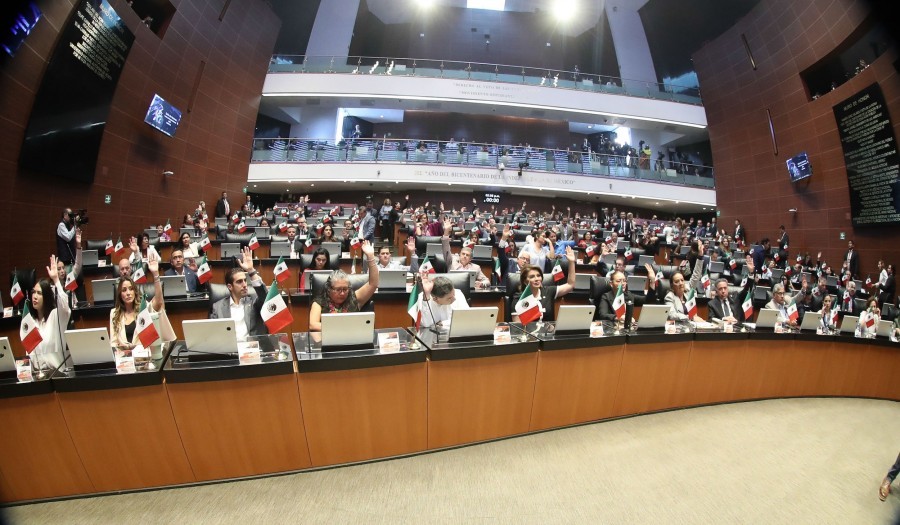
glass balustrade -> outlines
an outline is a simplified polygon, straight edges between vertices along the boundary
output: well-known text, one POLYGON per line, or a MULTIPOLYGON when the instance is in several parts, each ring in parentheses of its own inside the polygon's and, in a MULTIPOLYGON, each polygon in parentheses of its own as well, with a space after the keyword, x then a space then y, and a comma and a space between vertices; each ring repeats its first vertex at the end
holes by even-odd
POLYGON ((328 73, 343 74, 411 76, 434 78, 468 79, 486 82, 499 82, 588 91, 611 94, 617 94, 697 105, 702 105, 699 88, 597 75, 571 71, 485 63, 423 59, 343 56, 274 55, 270 62, 269 73, 328 73))
POLYGON ((351 139, 338 141, 302 138, 254 138, 251 162, 305 163, 352 162, 413 163, 498 168, 502 165, 504 169, 564 173, 600 177, 637 179, 708 188, 715 188, 713 167, 685 162, 676 162, 666 158, 624 155, 607 152, 591 152, 466 142, 407 139, 351 139))

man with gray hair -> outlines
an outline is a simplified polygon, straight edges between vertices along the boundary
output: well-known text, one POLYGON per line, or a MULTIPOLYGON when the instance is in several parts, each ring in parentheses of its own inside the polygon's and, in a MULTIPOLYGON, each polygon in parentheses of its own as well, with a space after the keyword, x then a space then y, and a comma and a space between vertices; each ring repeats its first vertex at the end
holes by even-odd
MULTIPOLYGON (((784 285, 781 283, 776 283, 772 289, 773 299, 764 307, 767 309, 773 309, 778 311, 777 317, 777 321, 795 328, 799 324, 795 321, 790 320, 787 310, 790 303, 786 294, 784 285)), ((792 300, 798 302, 801 302, 807 291, 804 287, 792 300)))
POLYGON ((421 326, 425 327, 449 325, 449 321, 453 310, 468 309, 469 306, 462 291, 454 288, 450 279, 440 276, 430 280, 427 276, 423 276, 422 287, 423 293, 419 299, 419 310, 422 315, 421 326))
MULTIPOLYGON (((743 309, 741 306, 740 301, 746 293, 746 289, 739 294, 736 301, 729 297, 729 284, 727 279, 721 278, 715 282, 715 297, 708 304, 709 316, 711 320, 719 320, 726 324, 739 324, 745 321, 743 309)), ((748 278, 747 288, 751 285, 748 278)))

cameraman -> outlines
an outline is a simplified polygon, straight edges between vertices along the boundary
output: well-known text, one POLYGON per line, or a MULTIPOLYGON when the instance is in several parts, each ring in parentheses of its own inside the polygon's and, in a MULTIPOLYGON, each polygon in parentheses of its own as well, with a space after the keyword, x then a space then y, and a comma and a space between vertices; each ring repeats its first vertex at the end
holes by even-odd
POLYGON ((68 265, 74 263, 76 254, 76 227, 83 222, 80 214, 73 214, 72 210, 68 208, 63 211, 61 220, 57 227, 56 238, 57 249, 56 250, 58 260, 63 262, 68 265))

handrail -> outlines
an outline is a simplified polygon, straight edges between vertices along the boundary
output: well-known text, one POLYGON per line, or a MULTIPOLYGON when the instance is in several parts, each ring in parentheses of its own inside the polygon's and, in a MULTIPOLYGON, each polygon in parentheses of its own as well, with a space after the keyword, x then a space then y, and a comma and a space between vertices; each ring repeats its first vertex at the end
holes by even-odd
POLYGON ((273 55, 270 61, 269 73, 306 73, 369 74, 424 77, 431 78, 452 78, 521 84, 552 88, 571 89, 670 101, 702 106, 699 87, 685 86, 558 69, 467 61, 441 60, 437 59, 345 56, 273 55))
POLYGON ((462 142, 384 137, 375 139, 356 138, 337 141, 317 138, 254 138, 251 159, 252 163, 326 163, 345 162, 412 163, 498 168, 606 177, 627 178, 709 188, 715 188, 713 167, 680 160, 634 154, 634 148, 624 155, 615 150, 589 151, 533 147, 529 145, 500 145, 496 143, 462 142))

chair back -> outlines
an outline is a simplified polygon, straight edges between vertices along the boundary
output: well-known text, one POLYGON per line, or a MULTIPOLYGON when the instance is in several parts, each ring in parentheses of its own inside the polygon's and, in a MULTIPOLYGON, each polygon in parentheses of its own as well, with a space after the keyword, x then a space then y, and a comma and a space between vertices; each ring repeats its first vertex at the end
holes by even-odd
POLYGON ((16 269, 10 272, 9 286, 11 287, 14 280, 18 280, 19 285, 27 298, 37 281, 36 272, 35 268, 19 268, 21 269, 16 269))

